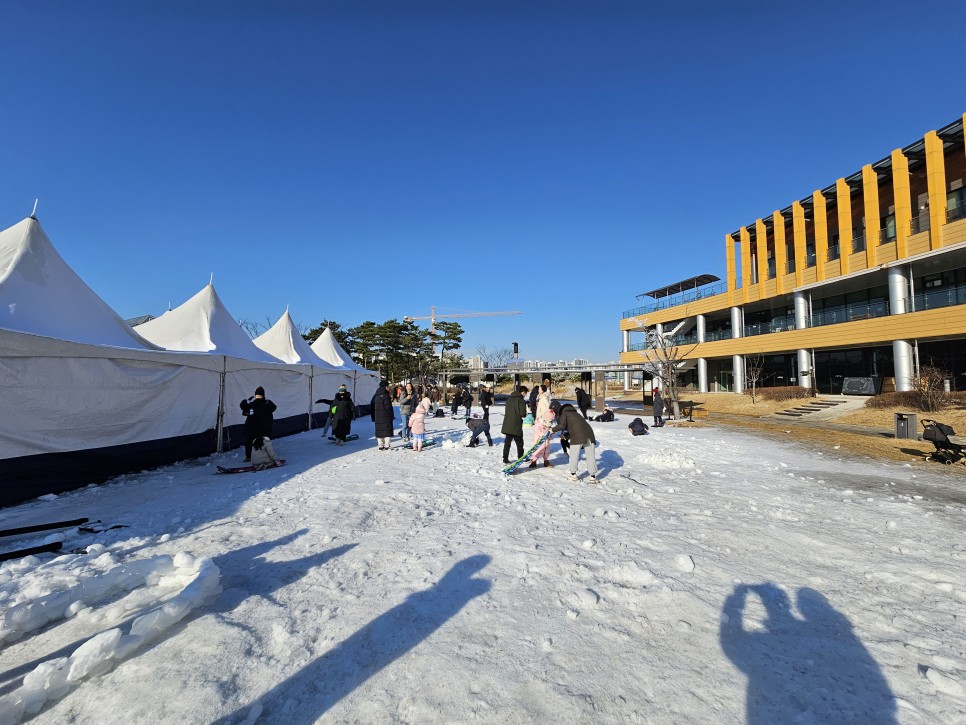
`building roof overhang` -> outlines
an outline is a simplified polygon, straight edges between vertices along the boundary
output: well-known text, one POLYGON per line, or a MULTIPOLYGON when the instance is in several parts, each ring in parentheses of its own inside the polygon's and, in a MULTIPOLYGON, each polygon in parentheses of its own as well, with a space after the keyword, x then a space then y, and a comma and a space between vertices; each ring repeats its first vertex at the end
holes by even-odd
POLYGON ((657 299, 688 290, 691 290, 704 285, 719 281, 719 277, 709 274, 703 274, 663 287, 637 295, 638 299, 645 297, 649 297, 657 299))

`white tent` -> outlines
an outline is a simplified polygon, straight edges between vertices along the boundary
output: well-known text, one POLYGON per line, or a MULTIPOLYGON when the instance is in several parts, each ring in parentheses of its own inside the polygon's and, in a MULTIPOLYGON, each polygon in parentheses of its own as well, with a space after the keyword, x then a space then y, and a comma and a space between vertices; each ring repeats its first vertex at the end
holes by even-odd
POLYGON ((270 355, 285 362, 315 365, 321 368, 333 370, 337 367, 324 360, 311 348, 298 331, 287 309, 286 311, 270 329, 252 341, 259 348, 270 355))
POLYGON ((278 406, 274 436, 307 429, 311 420, 313 391, 325 395, 352 374, 316 365, 284 363, 255 346, 230 316, 210 285, 186 304, 148 325, 152 336, 171 350, 162 350, 136 333, 79 278, 54 248, 35 218, 29 218, 0 233, 0 392, 6 414, 0 417, 0 505, 107 479, 118 475, 238 446, 242 441, 243 417, 238 403, 261 385, 278 406))
POLYGON ((58 253, 36 219, 31 216, 0 233, 0 328, 75 342, 141 349, 159 349, 135 332, 77 275, 58 253))
POLYGON ((318 356, 300 334, 287 309, 282 317, 267 331, 252 341, 255 345, 272 356, 288 363, 312 366, 313 373, 312 386, 313 414, 315 423, 321 425, 325 418, 316 417, 314 401, 321 398, 331 400, 341 384, 345 384, 351 388, 353 383, 355 371, 335 367, 318 356))
POLYGON ((209 283, 203 289, 181 305, 159 317, 139 325, 135 328, 138 334, 161 348, 172 350, 222 354, 260 362, 279 362, 279 359, 258 348, 228 311, 215 290, 213 284, 209 283))
POLYGON ((349 356, 339 344, 330 328, 326 327, 320 336, 312 343, 311 348, 319 357, 337 368, 350 372, 353 377, 352 393, 354 401, 358 404, 368 405, 378 387, 379 375, 360 366, 349 356))

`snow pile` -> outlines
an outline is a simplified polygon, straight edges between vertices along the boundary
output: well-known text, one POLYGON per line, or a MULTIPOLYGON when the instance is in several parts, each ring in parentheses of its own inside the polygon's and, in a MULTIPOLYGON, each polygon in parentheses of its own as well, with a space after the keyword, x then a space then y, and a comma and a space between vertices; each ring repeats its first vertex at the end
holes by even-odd
POLYGON ((96 552, 56 560, 30 570, 32 556, 2 570, 0 582, 6 603, 0 635, 6 640, 12 640, 61 618, 74 617, 85 620, 92 627, 130 617, 150 607, 149 611, 134 618, 125 634, 122 627, 114 627, 93 636, 74 650, 72 654, 42 662, 24 677, 21 687, 0 699, 0 724, 17 723, 23 716, 37 713, 48 700, 59 699, 86 677, 103 674, 182 619, 193 610, 220 592, 218 568, 207 558, 197 559, 185 551, 174 556, 163 555, 119 565, 110 553, 100 553, 102 546, 96 552), (93 607, 119 595, 123 595, 98 610, 93 607), (21 576, 25 581, 12 581, 21 576))

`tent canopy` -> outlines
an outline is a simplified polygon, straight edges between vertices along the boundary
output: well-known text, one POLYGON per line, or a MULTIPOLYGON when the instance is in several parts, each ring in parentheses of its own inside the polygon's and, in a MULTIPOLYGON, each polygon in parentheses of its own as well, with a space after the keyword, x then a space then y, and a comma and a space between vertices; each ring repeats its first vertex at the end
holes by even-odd
POLYGON ((133 330, 80 278, 58 253, 36 219, 31 216, 0 233, 0 327, 8 330, 75 342, 139 349, 159 349, 133 330))
POLYGON ((178 307, 154 319, 137 326, 135 331, 151 342, 168 350, 215 353, 260 362, 281 362, 276 358, 257 347, 228 311, 210 282, 202 290, 178 307))
POLYGON ((267 331, 252 341, 260 349, 278 359, 288 363, 309 364, 326 369, 334 369, 335 366, 324 360, 311 348, 298 331, 287 309, 281 318, 267 331))

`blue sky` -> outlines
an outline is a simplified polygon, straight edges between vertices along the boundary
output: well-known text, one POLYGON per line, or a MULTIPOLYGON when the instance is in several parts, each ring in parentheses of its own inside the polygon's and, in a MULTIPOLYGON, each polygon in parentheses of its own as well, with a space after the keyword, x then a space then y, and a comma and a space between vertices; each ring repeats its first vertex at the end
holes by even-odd
POLYGON ((962 65, 966 4, 929 2, 671 3, 548 0, 296 2, 93 2, 4 3, 0 8, 0 95, 3 99, 0 228, 20 221, 40 196, 38 216, 55 245, 83 279, 124 317, 163 311, 197 293, 210 279, 235 317, 272 322, 289 306, 295 321, 310 327, 327 317, 348 325, 428 313, 431 304, 454 311, 521 310, 522 317, 465 319, 464 353, 520 342, 522 357, 614 359, 620 347, 619 318, 641 292, 701 273, 724 275, 724 235, 954 120, 966 110, 962 65))

